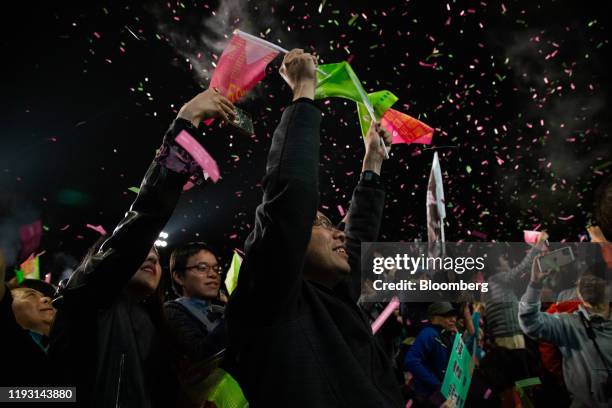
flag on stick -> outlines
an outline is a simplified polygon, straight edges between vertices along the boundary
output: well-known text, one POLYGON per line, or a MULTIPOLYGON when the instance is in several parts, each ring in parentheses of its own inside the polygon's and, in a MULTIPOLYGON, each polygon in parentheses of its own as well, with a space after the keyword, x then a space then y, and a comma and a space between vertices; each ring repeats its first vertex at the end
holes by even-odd
POLYGON ((434 155, 428 185, 426 204, 426 211, 428 238, 428 243, 441 242, 445 242, 444 229, 444 220, 446 217, 443 186, 440 165, 437 152, 434 155))
POLYGON ((40 280, 40 264, 38 256, 31 255, 27 260, 20 264, 19 269, 23 275, 23 279, 35 279, 40 280))
POLYGON ((380 120, 383 127, 393 135, 393 144, 406 143, 415 143, 430 144, 433 136, 433 129, 425 124, 410 116, 390 108, 398 99, 396 95, 386 90, 374 92, 366 95, 360 82, 348 62, 332 63, 318 66, 323 73, 317 74, 317 87, 315 93, 315 99, 321 99, 331 97, 339 97, 351 100, 357 103, 359 123, 364 139, 374 116, 374 120, 380 120))
POLYGON ((210 87, 215 88, 233 103, 241 98, 265 76, 265 68, 279 53, 278 49, 272 44, 264 40, 236 30, 220 58, 211 79, 210 87))
POLYGON ((409 143, 431 144, 434 131, 433 129, 424 123, 410 116, 393 109, 388 109, 381 120, 381 125, 393 135, 393 144, 409 143))

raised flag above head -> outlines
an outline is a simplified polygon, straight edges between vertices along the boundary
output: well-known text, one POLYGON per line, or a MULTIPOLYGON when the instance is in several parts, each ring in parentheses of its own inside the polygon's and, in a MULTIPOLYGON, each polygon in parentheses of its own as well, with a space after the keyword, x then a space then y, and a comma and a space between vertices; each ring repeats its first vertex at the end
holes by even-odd
POLYGON ((429 243, 440 242, 445 242, 444 227, 444 220, 446 217, 443 185, 440 165, 437 152, 435 152, 433 159, 428 185, 426 203, 426 210, 428 241, 429 243))
POLYGON ((23 275, 23 279, 35 279, 40 280, 40 261, 38 256, 31 255, 27 260, 20 264, 19 269, 23 275))
POLYGON ((408 115, 390 108, 381 119, 381 125, 390 132, 393 138, 392 141, 393 144, 408 144, 412 143, 427 144, 431 144, 434 131, 433 129, 424 123, 408 115))
MULTIPOLYGON (((354 81, 357 77, 348 62, 344 62, 319 65, 319 72, 317 74, 317 86, 315 92, 315 99, 322 99, 332 97, 339 97, 358 102, 362 101, 360 90, 361 85, 359 81, 354 81)), ((366 92, 361 89, 364 93, 366 92)))
MULTIPOLYGON (((398 99, 396 95, 386 90, 369 93, 367 96, 376 116, 375 120, 380 120, 390 108, 398 99)), ((358 114, 360 126, 362 132, 362 136, 365 138, 371 123, 371 119, 366 107, 362 102, 357 102, 358 114)))
POLYGON ((537 241, 541 233, 540 231, 524 230, 524 241, 527 243, 531 244, 535 244, 537 241))
POLYGON ((27 225, 22 225, 19 229, 19 235, 21 243, 21 246, 18 259, 23 260, 27 258, 31 254, 37 250, 39 246, 41 241, 42 231, 42 224, 41 220, 37 220, 27 225))
POLYGON ((220 93, 233 103, 243 96, 265 76, 265 68, 279 53, 278 49, 272 44, 264 40, 236 30, 222 54, 212 75, 210 87, 218 89, 220 93))
POLYGON ((372 113, 376 119, 381 121, 381 125, 393 136, 392 144, 411 143, 431 144, 433 129, 419 120, 390 108, 398 99, 396 95, 386 90, 374 92, 366 95, 359 80, 348 62, 344 61, 339 63, 325 64, 319 66, 320 71, 317 75, 317 87, 315 93, 315 99, 321 99, 331 97, 338 97, 348 99, 357 103, 359 124, 363 137, 365 137, 370 126, 372 113), (372 112, 366 107, 366 99, 372 108, 372 112))

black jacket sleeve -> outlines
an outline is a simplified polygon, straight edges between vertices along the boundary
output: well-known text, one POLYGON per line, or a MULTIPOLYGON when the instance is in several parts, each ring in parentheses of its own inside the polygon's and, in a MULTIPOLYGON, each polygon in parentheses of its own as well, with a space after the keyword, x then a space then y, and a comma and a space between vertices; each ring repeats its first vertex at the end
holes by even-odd
POLYGON ((297 297, 302 281, 303 262, 318 204, 318 174, 321 112, 310 100, 300 99, 293 103, 284 111, 281 120, 274 133, 268 157, 265 177, 263 182, 264 190, 263 202, 256 209, 255 225, 245 244, 245 258, 242 264, 238 284, 234 298, 243 300, 234 302, 252 310, 266 310, 266 316, 271 318, 294 313, 297 297))
POLYGON ((355 302, 359 298, 361 287, 361 242, 375 242, 378 238, 382 218, 385 196, 385 191, 378 180, 372 181, 364 180, 362 177, 354 191, 349 209, 345 230, 346 244, 351 270, 349 286, 349 295, 355 302))
POLYGON ((225 322, 222 320, 212 332, 208 332, 206 328, 202 323, 192 316, 190 312, 180 305, 173 302, 168 302, 164 304, 164 310, 168 324, 180 351, 195 364, 211 357, 226 347, 227 341, 225 326, 225 322))
MULTIPOLYGON (((188 178, 188 174, 171 170, 161 163, 159 154, 149 168, 143 180, 137 197, 124 217, 111 234, 102 244, 99 250, 75 271, 62 295, 66 304, 73 302, 79 306, 101 306, 111 303, 123 289, 145 259, 158 235, 169 219, 178 201, 183 186, 188 178)), ((187 130, 192 136, 197 134, 187 121, 177 118, 166 133, 161 151, 173 144, 176 136, 183 130, 187 130)))

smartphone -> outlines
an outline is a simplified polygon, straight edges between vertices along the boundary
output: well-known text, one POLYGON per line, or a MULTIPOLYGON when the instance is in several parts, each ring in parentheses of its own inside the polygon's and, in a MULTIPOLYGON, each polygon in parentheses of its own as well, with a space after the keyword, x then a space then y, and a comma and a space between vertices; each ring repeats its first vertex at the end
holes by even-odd
POLYGON ((254 129, 252 120, 247 113, 243 110, 235 106, 236 114, 234 121, 230 122, 229 123, 236 128, 246 135, 250 135, 254 134, 254 129))
POLYGON ((540 271, 544 272, 554 270, 559 270, 560 267, 567 265, 573 262, 575 258, 571 247, 564 247, 559 249, 552 251, 538 258, 538 264, 540 271))

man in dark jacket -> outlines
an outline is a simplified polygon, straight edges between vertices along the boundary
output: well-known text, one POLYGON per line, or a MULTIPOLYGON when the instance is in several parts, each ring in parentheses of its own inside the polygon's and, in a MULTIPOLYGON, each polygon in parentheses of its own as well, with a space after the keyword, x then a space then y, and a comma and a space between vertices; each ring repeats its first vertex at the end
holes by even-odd
POLYGON ((431 324, 423 328, 406 354, 404 362, 406 371, 410 372, 413 376, 413 385, 418 397, 429 397, 440 389, 443 380, 450 356, 455 327, 457 313, 450 302, 434 302, 428 308, 428 314, 431 324))
POLYGON ((169 348, 164 340, 164 328, 161 300, 155 297, 161 274, 158 256, 152 245, 174 210, 183 187, 190 176, 202 178, 202 170, 174 139, 184 131, 193 138, 198 138, 197 126, 202 119, 211 117, 232 118, 233 105, 211 88, 198 95, 184 106, 166 134, 162 147, 146 174, 135 202, 109 238, 105 239, 77 269, 65 288, 52 331, 50 356, 58 369, 59 385, 76 386, 76 397, 80 407, 174 407, 176 377, 173 373, 169 348))
POLYGON ((5 272, 6 266, 0 249, 0 350, 4 351, 0 373, 0 386, 47 386, 51 384, 50 380, 51 372, 47 356, 49 331, 56 312, 51 303, 54 290, 52 286, 42 281, 26 279, 20 287, 10 290, 5 282, 5 272))
POLYGON ((378 179, 384 155, 380 143, 381 132, 378 126, 371 128, 366 139, 366 151, 361 179, 354 193, 344 233, 336 229, 326 216, 318 212, 318 179, 321 111, 313 104, 315 85, 315 59, 301 50, 293 50, 285 56, 280 72, 293 91, 293 103, 287 107, 274 134, 267 162, 263 202, 257 208, 254 230, 247 239, 237 288, 230 299, 226 312, 230 345, 236 364, 234 373, 252 407, 399 407, 403 405, 400 390, 393 373, 390 359, 376 341, 366 318, 356 303, 360 286, 360 242, 376 240, 382 216, 384 192, 378 179))

